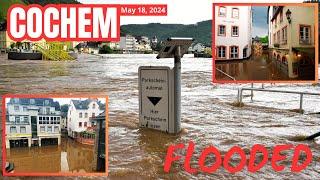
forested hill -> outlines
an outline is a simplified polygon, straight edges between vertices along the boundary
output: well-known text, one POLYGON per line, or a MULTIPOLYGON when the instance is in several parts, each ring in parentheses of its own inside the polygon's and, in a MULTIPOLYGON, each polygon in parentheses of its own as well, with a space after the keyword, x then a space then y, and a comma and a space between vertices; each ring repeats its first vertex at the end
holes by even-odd
POLYGON ((7 10, 8 10, 11 5, 16 4, 38 4, 42 5, 53 4, 72 4, 79 3, 78 1, 74 0, 1 0, 0 5, 0 21, 6 19, 7 10))
POLYGON ((167 39, 169 37, 190 37, 194 38, 196 42, 200 42, 209 46, 211 46, 211 35, 212 29, 211 31, 212 21, 210 20, 206 21, 203 21, 196 24, 189 25, 177 24, 162 24, 158 23, 142 24, 122 25, 121 28, 121 33, 124 34, 130 34, 136 36, 146 36, 150 38, 154 37, 152 36, 157 36, 158 39, 163 40, 167 39))

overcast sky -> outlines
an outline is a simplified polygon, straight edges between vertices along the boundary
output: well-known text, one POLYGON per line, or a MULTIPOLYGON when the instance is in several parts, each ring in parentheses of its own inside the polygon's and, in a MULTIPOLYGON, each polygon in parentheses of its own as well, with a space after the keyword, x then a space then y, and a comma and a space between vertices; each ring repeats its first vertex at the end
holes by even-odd
POLYGON ((268 27, 267 20, 268 16, 267 11, 268 11, 268 7, 263 6, 259 7, 255 6, 257 7, 253 7, 253 31, 252 35, 253 37, 258 36, 260 37, 268 35, 268 27))
POLYGON ((270 2, 287 2, 285 3, 294 2, 303 2, 303 0, 267 0, 269 1, 263 0, 229 0, 78 0, 82 3, 93 4, 168 4, 168 17, 135 17, 133 16, 121 17, 121 25, 128 24, 140 24, 155 23, 178 24, 176 23, 183 24, 194 24, 198 22, 207 20, 212 19, 212 4, 213 2, 217 3, 222 2, 224 3, 229 2, 235 3, 240 2, 242 3, 247 2, 252 2, 256 3, 263 2, 263 3, 270 2))

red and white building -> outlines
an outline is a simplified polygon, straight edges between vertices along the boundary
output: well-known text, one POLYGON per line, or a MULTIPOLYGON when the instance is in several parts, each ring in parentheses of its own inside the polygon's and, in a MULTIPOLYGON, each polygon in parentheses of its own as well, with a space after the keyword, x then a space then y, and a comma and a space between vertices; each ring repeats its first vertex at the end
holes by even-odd
POLYGON ((215 38, 216 56, 216 60, 226 60, 245 59, 251 57, 252 35, 252 8, 248 6, 215 6, 215 38))

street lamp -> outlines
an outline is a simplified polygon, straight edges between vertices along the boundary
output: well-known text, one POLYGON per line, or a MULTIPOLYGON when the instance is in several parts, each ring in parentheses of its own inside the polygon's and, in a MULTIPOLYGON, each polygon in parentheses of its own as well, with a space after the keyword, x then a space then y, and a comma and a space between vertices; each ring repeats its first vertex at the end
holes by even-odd
POLYGON ((292 13, 289 8, 286 13, 287 21, 288 19, 289 24, 291 24, 291 15, 292 13))

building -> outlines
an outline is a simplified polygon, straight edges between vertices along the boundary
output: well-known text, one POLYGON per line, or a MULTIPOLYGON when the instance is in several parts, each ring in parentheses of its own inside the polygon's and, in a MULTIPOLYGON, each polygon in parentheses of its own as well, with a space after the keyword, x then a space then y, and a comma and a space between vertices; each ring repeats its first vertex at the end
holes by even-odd
POLYGON ((153 49, 157 47, 158 41, 158 39, 155 35, 151 40, 151 46, 153 49))
POLYGON ((72 137, 73 138, 79 138, 81 134, 92 130, 92 128, 96 126, 95 122, 90 120, 90 118, 97 116, 102 112, 104 111, 100 110, 101 104, 95 99, 87 99, 85 100, 71 100, 69 106, 67 118, 68 120, 67 124, 68 132, 68 136, 72 137))
POLYGON ((315 71, 315 37, 318 37, 315 31, 316 30, 314 8, 313 6, 271 6, 268 10, 269 36, 269 43, 270 55, 274 60, 283 73, 287 74, 291 78, 314 79, 315 71))
POLYGON ((192 51, 192 52, 197 53, 203 53, 206 47, 206 46, 201 43, 197 43, 193 46, 192 51))
POLYGON ((106 144, 106 112, 103 112, 103 113, 96 117, 94 117, 91 119, 97 123, 96 130, 95 146, 94 151, 94 158, 93 169, 96 171, 101 172, 105 172, 106 168, 106 144))
POLYGON ((60 124, 61 118, 60 107, 59 103, 47 98, 36 99, 30 98, 11 98, 6 107, 7 114, 6 115, 6 148, 19 147, 43 146, 46 145, 60 145, 61 139, 61 129, 60 124))
POLYGON ((120 37, 120 49, 123 50, 123 51, 128 53, 129 52, 135 51, 138 44, 136 38, 134 36, 130 35, 128 35, 120 37))
POLYGON ((252 35, 252 8, 248 6, 217 6, 215 9, 215 36, 216 56, 216 60, 226 60, 245 59, 251 57, 252 35))

